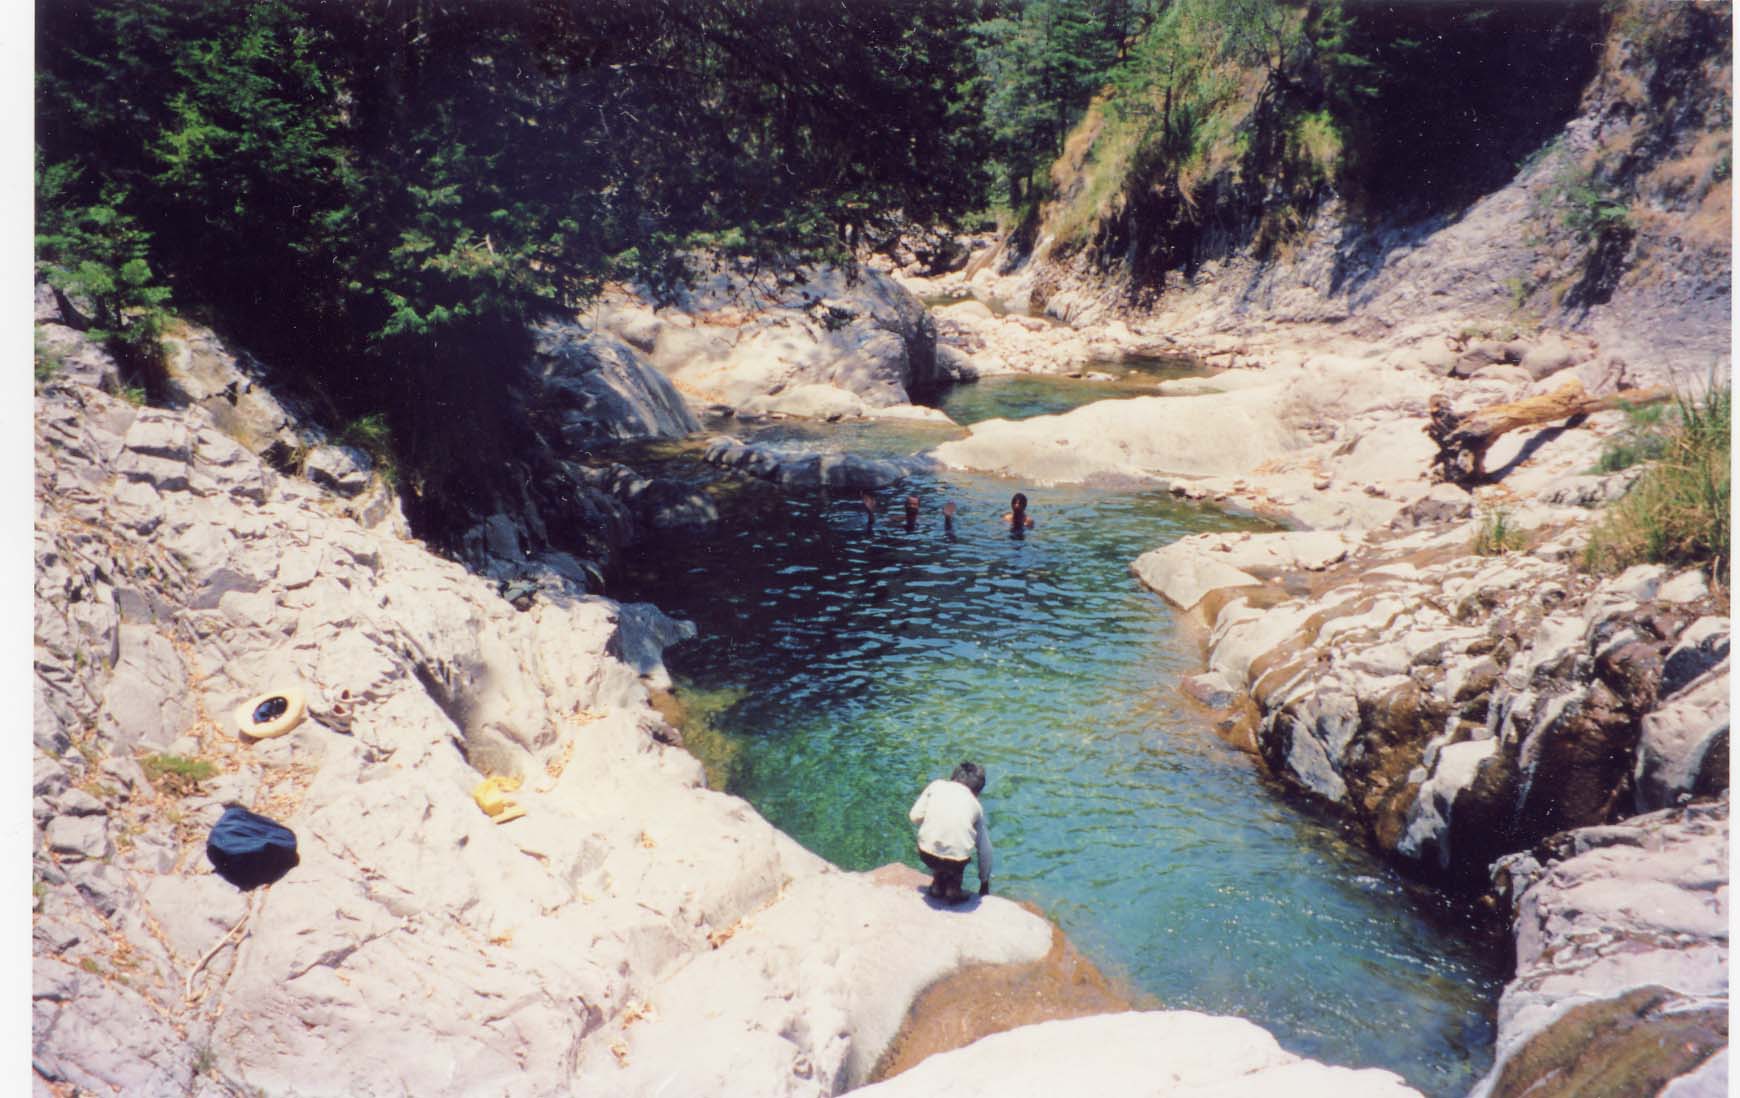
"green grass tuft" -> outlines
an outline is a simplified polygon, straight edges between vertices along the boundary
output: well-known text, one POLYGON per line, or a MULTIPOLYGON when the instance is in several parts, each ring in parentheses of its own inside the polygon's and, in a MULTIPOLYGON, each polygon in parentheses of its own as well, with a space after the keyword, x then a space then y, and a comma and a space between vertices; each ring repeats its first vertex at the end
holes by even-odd
POLYGON ((64 367, 64 353, 59 349, 48 345, 44 342, 40 328, 34 333, 34 382, 39 386, 47 382, 64 367))
POLYGON ((215 764, 208 760, 169 754, 158 754, 144 757, 140 762, 149 780, 160 789, 178 795, 187 795, 198 791, 200 783, 216 775, 219 771, 215 764))
POLYGON ((363 450, 369 454, 383 480, 391 487, 397 484, 396 454, 390 429, 383 414, 376 413, 358 418, 347 424, 340 434, 340 441, 363 450))
POLYGON ((1639 407, 1626 406, 1624 410, 1628 420, 1627 427, 1607 441, 1593 471, 1597 473, 1610 473, 1619 471, 1647 461, 1659 460, 1666 451, 1669 441, 1666 419, 1667 405, 1658 404, 1639 407))
POLYGON ((1644 562, 1704 566, 1717 584, 1727 586, 1731 553, 1730 474, 1731 385, 1712 386, 1700 397, 1681 395, 1673 403, 1677 421, 1662 437, 1661 452, 1623 499, 1614 503, 1594 530, 1584 556, 1585 564, 1595 571, 1615 571, 1644 562))
POLYGON ((1482 511, 1479 525, 1470 546, 1471 551, 1480 556, 1496 556, 1526 549, 1528 541, 1526 533, 1512 523, 1507 509, 1499 507, 1482 511))

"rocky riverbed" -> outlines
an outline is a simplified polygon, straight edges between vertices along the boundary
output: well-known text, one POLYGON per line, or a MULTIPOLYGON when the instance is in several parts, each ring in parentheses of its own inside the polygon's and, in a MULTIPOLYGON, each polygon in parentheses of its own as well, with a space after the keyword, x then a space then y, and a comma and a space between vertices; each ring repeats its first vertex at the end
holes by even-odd
POLYGON ((36 1092, 53 1093, 570 1093, 577 1085, 648 1094, 674 1081, 689 1093, 831 1094, 867 1077, 921 989, 962 965, 1043 959, 1053 942, 1047 922, 998 897, 981 902, 972 919, 939 918, 915 889, 837 871, 772 829, 744 802, 704 789, 699 765, 647 703, 647 684, 663 682, 657 652, 684 630, 650 606, 628 606, 553 584, 521 611, 488 582, 409 538, 387 492, 384 513, 358 510, 341 490, 274 470, 199 408, 139 408, 71 375, 48 383, 37 398, 33 1051, 36 1092), (245 895, 209 871, 204 834, 231 800, 283 821, 298 833, 300 864, 281 882, 245 895), (241 700, 271 689, 301 692, 309 716, 282 739, 247 739, 230 716, 241 700), (471 797, 486 774, 517 780, 523 818, 497 825, 471 797))
MULTIPOLYGON (((505 515, 484 523, 464 551, 488 558, 468 569, 418 543, 367 454, 329 440, 207 332, 185 331, 167 407, 140 406, 121 396, 115 363, 48 310, 39 325, 62 366, 37 392, 33 781, 33 1087, 36 1093, 566 1093, 596 1086, 614 1093, 834 1094, 864 1081, 891 1050, 919 994, 952 973, 1056 971, 1057 936, 1046 920, 998 896, 960 913, 938 912, 907 876, 842 873, 771 828, 743 801, 705 789, 700 766, 648 702, 648 688, 668 685, 659 652, 687 630, 649 605, 623 605, 586 592, 591 573, 505 515), (209 871, 204 836, 228 803, 241 803, 295 830, 300 862, 279 882, 245 893, 209 871), (253 739, 236 721, 242 701, 275 691, 305 699, 306 717, 282 737, 253 739), (475 797, 486 776, 506 783, 516 812, 493 819, 475 797)), ((1218 1051, 1191 1078, 1236 1078, 1250 1065, 1299 1064, 1254 1025, 1229 1022, 1192 1040, 1218 1051)), ((614 385, 640 371, 622 357, 551 342, 549 360, 614 385)), ((1112 1004, 1072 990, 1076 978, 1043 980, 1056 1002, 988 1020, 988 1029, 1112 1004)), ((928 1032, 921 1014, 898 1048, 944 1049, 983 1032, 928 1032)), ((1373 1079, 1371 1094, 1396 1092, 1393 1075, 1315 1067, 1329 1078, 1373 1079)))
MULTIPOLYGON (((894 278, 813 270, 769 281, 726 271, 673 306, 619 292, 582 322, 540 329, 537 360, 512 382, 530 425, 525 498, 478 522, 444 560, 417 542, 369 454, 325 432, 251 360, 194 327, 171 337, 166 408, 121 400, 115 364, 39 297, 39 340, 62 365, 37 398, 35 1041, 38 1090, 219 1093, 286 1082, 337 1092, 408 1085, 420 1093, 561 1092, 583 1077, 629 1093, 757 1079, 756 1093, 826 1094, 863 1081, 891 1049, 939 1051, 1030 1018, 1013 1013, 974 1029, 894 1035, 923 989, 990 963, 1041 964, 1054 948, 1046 923, 995 897, 971 921, 938 920, 909 887, 839 872, 782 837, 739 800, 710 792, 645 693, 666 684, 658 653, 686 628, 652 609, 590 594, 637 541, 704 534, 719 518, 707 494, 623 467, 570 460, 575 451, 692 432, 698 418, 940 416, 910 403, 950 381, 1003 372, 1091 373, 1093 364, 1194 350, 1220 373, 1156 383, 1154 394, 1018 422, 986 421, 932 454, 938 463, 1040 483, 1149 484, 1293 526, 1294 532, 1192 537, 1133 561, 1135 573, 1202 628, 1207 667, 1182 686, 1273 773, 1344 811, 1377 849, 1442 887, 1492 894, 1514 924, 1519 966, 1501 1007, 1498 1062, 1479 1092, 1510 1095, 1565 1073, 1565 1051, 1593 1033, 1613 1057, 1668 1035, 1685 1051, 1639 1070, 1637 1094, 1681 1076, 1688 1094, 1725 1081, 1728 608, 1701 575, 1644 568, 1601 579, 1574 567, 1596 506, 1623 494, 1635 473, 1589 473, 1622 412, 1506 437, 1487 456, 1496 483, 1475 493, 1430 482, 1429 402, 1441 396, 1461 411, 1541 393, 1574 378, 1595 395, 1629 384, 1695 384, 1697 355, 1628 359, 1577 332, 1486 338, 1429 318, 1368 340, 1345 326, 1194 323, 1161 333, 1158 320, 1065 309, 1073 323, 1008 312, 1032 287, 978 271, 968 289, 997 306, 948 305, 932 320, 894 278), (302 864, 281 884, 246 897, 205 871, 202 834, 229 800, 277 815, 302 835, 302 864), (306 693, 310 718, 282 740, 241 739, 227 715, 243 698, 282 687, 306 693), (518 780, 525 818, 497 826, 470 801, 484 775, 518 780), (1470 546, 1496 513, 1528 539, 1522 551, 1481 557, 1470 546), (380 1044, 382 1014, 442 1054, 401 1055, 380 1044)), ((841 455, 792 455, 722 438, 704 456, 721 469, 791 487, 884 488, 905 475, 900 464, 841 455)), ((1125 1040, 1127 1024, 1154 1028, 1148 1063, 1203 1024, 1254 1057, 1249 1094, 1307 1072, 1248 1025, 1115 1014, 1075 1021, 1056 1047, 1125 1040)), ((979 1072, 969 1050, 935 1056, 910 1072, 979 1072)), ((1080 1013, 1061 992, 1041 1018, 1080 1013)), ((1054 1047, 1050 1030, 1019 1039, 1024 1050, 1054 1047)))

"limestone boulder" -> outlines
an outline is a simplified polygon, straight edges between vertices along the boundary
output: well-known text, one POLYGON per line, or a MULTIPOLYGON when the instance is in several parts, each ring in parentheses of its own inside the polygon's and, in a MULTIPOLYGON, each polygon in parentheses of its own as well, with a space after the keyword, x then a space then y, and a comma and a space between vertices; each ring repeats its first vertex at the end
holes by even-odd
POLYGON ((972 425, 968 438, 945 443, 932 452, 945 467, 999 474, 1041 484, 1080 483, 1116 478, 1151 481, 1168 474, 1239 474, 1300 449, 1309 441, 1284 419, 1276 392, 1260 389, 1185 398, 1143 397, 1090 404, 1061 415, 1043 416, 1017 421, 991 420, 972 425))
POLYGON ((187 323, 166 334, 163 339, 166 397, 172 406, 204 408, 218 429, 252 452, 283 468, 303 442, 306 410, 293 403, 286 404, 265 384, 265 367, 247 355, 237 353, 208 329, 187 323))
POLYGON ((1514 912, 1516 975, 1500 998, 1495 1066, 1472 1092, 1472 1098, 1576 1092, 1580 1083, 1598 1078, 1629 1093, 1656 1094, 1680 1076, 1693 1077, 1727 1046, 1728 802, 1724 799, 1636 817, 1621 824, 1576 830, 1500 862, 1495 876, 1514 912))
POLYGON ((1686 685, 1676 682, 1674 691, 1661 706, 1643 717, 1633 770, 1636 808, 1645 811, 1677 805, 1697 795, 1710 795, 1726 789, 1728 767, 1729 707, 1729 668, 1726 659, 1686 685))
POLYGON ((1141 582, 1188 611, 1205 596, 1215 590, 1257 585, 1292 573, 1320 571, 1345 559, 1360 542, 1359 537, 1338 531, 1304 531, 1263 534, 1195 534, 1143 555, 1132 566, 1141 582))
POLYGON ((53 380, 86 386, 110 393, 118 393, 121 389, 119 364, 102 346, 87 338, 77 329, 57 321, 60 314, 57 310, 53 315, 55 322, 47 322, 39 315, 35 335, 35 354, 53 380))
POLYGON ((752 395, 743 400, 742 409, 751 413, 771 412, 817 419, 832 420, 865 415, 870 409, 864 398, 849 389, 833 384, 803 384, 781 390, 769 396, 752 395))
POLYGON ((304 463, 304 475, 311 481, 344 497, 355 498, 369 486, 374 464, 368 455, 355 447, 339 445, 322 445, 314 448, 308 453, 304 463))
POLYGON ((1146 553, 1132 564, 1132 570, 1141 582, 1183 610, 1193 610, 1209 592, 1217 590, 1259 585, 1261 581, 1256 577, 1181 541, 1146 553))
POLYGON ((1529 346, 1520 359, 1519 365, 1532 379, 1537 381, 1574 366, 1590 357, 1590 348, 1584 343, 1575 342, 1563 333, 1551 330, 1529 346))
POLYGON ((616 336, 644 354, 652 354, 666 323, 651 307, 631 298, 602 301, 598 307, 596 320, 599 327, 616 336))
POLYGON ((704 460, 790 487, 821 487, 844 490, 875 490, 893 485, 906 477, 908 471, 900 463, 843 452, 813 453, 786 452, 767 446, 747 444, 731 438, 720 438, 710 444, 704 455, 704 460))
POLYGON ((617 337, 589 331, 571 322, 546 322, 534 328, 534 358, 515 391, 532 422, 549 424, 550 442, 564 452, 574 453, 605 444, 630 439, 678 437, 699 429, 698 421, 677 389, 636 350, 617 337))
POLYGON ((170 638, 152 626, 124 624, 119 627, 119 660, 102 694, 101 727, 106 736, 116 744, 163 748, 179 737, 195 716, 188 697, 188 672, 170 638))
POLYGON ((1256 708, 1255 747, 1270 768, 1304 790, 1347 806, 1368 821, 1379 849, 1452 887, 1479 887, 1492 860, 1562 829, 1593 825, 1727 788, 1726 622, 1712 615, 1687 626, 1702 597, 1688 583, 1685 604, 1661 596, 1677 579, 1661 566, 1640 566, 1605 580, 1568 573, 1554 552, 1481 557, 1467 552, 1470 535, 1447 531, 1417 505, 1406 521, 1361 537, 1326 533, 1197 535, 1147 554, 1134 567, 1145 583, 1200 616, 1209 630, 1208 671, 1249 696, 1256 708))
POLYGON ((653 1094, 662 1087, 685 1093, 729 1093, 745 1078, 768 1080, 759 1094, 825 1096, 861 1085, 899 1029, 911 1001, 937 978, 967 963, 1028 963, 1044 957, 1052 945, 1047 923, 1007 900, 989 896, 954 910, 931 905, 917 884, 879 885, 862 875, 832 874, 791 888, 778 904, 733 929, 727 942, 674 975, 645 1006, 644 1018, 625 1026, 593 1070, 624 1094, 653 1094), (718 1009, 719 1004, 747 999, 762 1004, 746 1025, 718 1009))
MULTIPOLYGON (((38 476, 90 489, 39 495, 32 794, 34 899, 32 1057, 37 1089, 214 1095, 249 1092, 479 1094, 657 1093, 676 1064, 706 1092, 832 1094, 867 1074, 925 984, 968 963, 1034 959, 1050 949, 1050 924, 1001 898, 941 912, 918 894, 838 871, 772 828, 742 800, 705 789, 702 768, 648 703, 648 686, 669 687, 659 653, 691 630, 646 606, 618 606, 554 571, 516 604, 497 583, 382 527, 365 526, 302 478, 266 476, 260 457, 219 440, 203 408, 134 410, 93 388, 47 385, 37 397, 38 476), (270 888, 242 894, 210 872, 203 838, 230 800, 280 820, 297 834, 300 863, 270 888), (227 715, 260 691, 292 688, 308 698, 308 717, 284 737, 256 742, 238 738, 227 715), (172 754, 209 763, 212 773, 172 789, 146 778, 136 755, 172 754), (520 817, 498 824, 471 796, 485 774, 513 779, 520 817), (128 479, 120 471, 143 458, 167 463, 198 490, 169 488, 165 471, 128 479), (171 496, 151 527, 126 487, 171 496)), ((539 566, 510 515, 478 534, 525 571, 539 566)), ((824 482, 849 479, 822 455, 809 455, 824 482)))
POLYGON ((812 266, 769 277, 726 268, 677 293, 675 303, 658 310, 664 326, 658 330, 652 356, 655 365, 697 399, 752 411, 776 411, 805 416, 857 415, 870 408, 907 404, 936 390, 946 380, 936 357, 936 327, 919 301, 885 273, 867 267, 853 272, 830 266, 812 266), (837 391, 823 400, 822 388, 837 391))

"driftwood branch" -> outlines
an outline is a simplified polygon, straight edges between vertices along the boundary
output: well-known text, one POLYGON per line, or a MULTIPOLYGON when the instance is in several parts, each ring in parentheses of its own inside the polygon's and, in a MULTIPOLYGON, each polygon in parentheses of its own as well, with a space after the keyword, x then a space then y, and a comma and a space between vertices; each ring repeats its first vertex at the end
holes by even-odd
POLYGON ((1481 409, 1461 416, 1453 411, 1446 396, 1436 395, 1429 401, 1429 419, 1426 431, 1440 449, 1433 462, 1433 478, 1470 488, 1485 482, 1484 462, 1487 451, 1501 436, 1515 429, 1565 420, 1623 406, 1640 406, 1667 399, 1671 394, 1666 389, 1628 389, 1603 397, 1589 397, 1580 381, 1572 380, 1553 392, 1481 409))

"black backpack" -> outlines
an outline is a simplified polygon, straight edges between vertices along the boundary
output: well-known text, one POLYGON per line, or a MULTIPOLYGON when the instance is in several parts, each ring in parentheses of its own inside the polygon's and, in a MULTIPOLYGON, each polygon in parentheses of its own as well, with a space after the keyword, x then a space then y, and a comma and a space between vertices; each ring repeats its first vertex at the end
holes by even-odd
POLYGON ((299 863, 295 832, 270 819, 254 813, 236 804, 229 804, 209 834, 206 847, 208 856, 219 876, 244 891, 277 881, 299 863))

